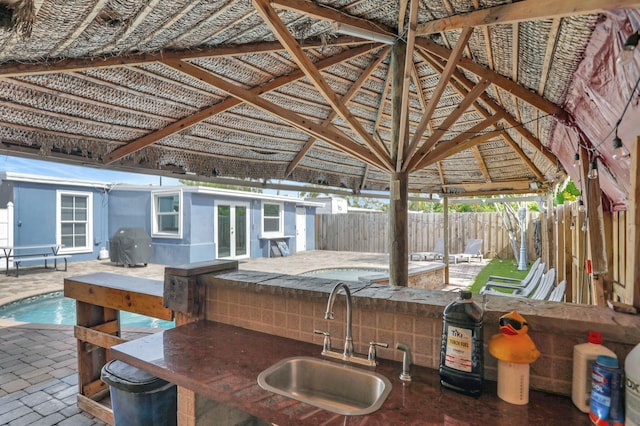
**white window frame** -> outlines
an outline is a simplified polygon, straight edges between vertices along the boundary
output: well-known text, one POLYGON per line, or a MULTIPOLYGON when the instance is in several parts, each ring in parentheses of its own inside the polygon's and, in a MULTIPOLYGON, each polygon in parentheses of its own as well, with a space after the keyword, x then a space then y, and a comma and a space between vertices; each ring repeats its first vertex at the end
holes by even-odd
POLYGON ((151 193, 151 221, 152 237, 157 238, 169 238, 182 239, 183 235, 183 219, 184 209, 183 194, 182 189, 178 191, 157 191, 151 193), (173 197, 177 195, 179 200, 178 221, 178 232, 164 232, 159 230, 157 211, 157 199, 163 197, 173 197))
POLYGON ((263 201, 261 207, 261 215, 262 237, 265 238, 275 238, 284 236, 284 203, 279 202, 267 201, 263 201), (266 205, 278 205, 280 214, 279 215, 279 231, 275 232, 265 232, 265 219, 264 210, 266 205))
POLYGON ((56 244, 61 245, 59 252, 61 254, 84 253, 93 251, 93 192, 88 192, 74 191, 56 190, 56 244), (85 197, 87 201, 86 238, 86 245, 82 247, 66 247, 62 246, 62 233, 61 201, 63 196, 85 197))

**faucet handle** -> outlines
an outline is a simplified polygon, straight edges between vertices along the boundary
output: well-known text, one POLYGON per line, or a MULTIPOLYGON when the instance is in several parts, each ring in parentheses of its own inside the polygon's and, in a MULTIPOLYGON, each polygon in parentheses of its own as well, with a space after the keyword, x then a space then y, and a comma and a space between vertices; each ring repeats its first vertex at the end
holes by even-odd
POLYGON ((323 341, 323 347, 322 354, 324 354, 330 351, 331 347, 330 332, 328 331, 317 330, 313 330, 314 334, 320 334, 324 336, 323 341))
POLYGON ((371 341, 369 343, 368 358, 367 356, 368 361, 373 362, 371 363, 376 363, 376 356, 377 354, 376 347, 388 348, 389 345, 386 343, 382 343, 371 341))

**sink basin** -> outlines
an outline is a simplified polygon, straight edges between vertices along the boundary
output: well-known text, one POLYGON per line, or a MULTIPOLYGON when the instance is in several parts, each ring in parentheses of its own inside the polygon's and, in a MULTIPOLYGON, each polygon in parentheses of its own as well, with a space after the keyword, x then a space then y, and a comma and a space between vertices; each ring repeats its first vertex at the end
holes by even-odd
POLYGON ((341 415, 363 415, 371 413, 379 409, 391 391, 391 382, 385 377, 377 373, 324 360, 308 357, 294 357, 282 360, 260 373, 258 377, 258 384, 264 389, 341 415))

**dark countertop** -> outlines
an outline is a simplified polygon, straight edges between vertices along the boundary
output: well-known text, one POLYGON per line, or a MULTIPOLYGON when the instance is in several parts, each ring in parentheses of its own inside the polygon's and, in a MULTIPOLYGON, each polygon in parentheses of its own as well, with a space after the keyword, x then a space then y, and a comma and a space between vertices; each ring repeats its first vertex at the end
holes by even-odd
POLYGON ((381 359, 376 371, 391 379, 393 390, 379 411, 365 416, 346 416, 337 414, 263 390, 257 383, 258 374, 281 359, 296 356, 310 356, 320 358, 321 346, 208 321, 201 321, 140 338, 111 348, 112 356, 208 398, 220 402, 281 426, 306 424, 349 425, 540 425, 590 425, 589 417, 573 406, 570 398, 531 391, 529 405, 519 406, 507 403, 497 398, 495 382, 487 382, 482 396, 476 398, 462 395, 444 388, 440 384, 437 370, 412 365, 412 382, 405 385, 398 378, 401 368, 401 363, 381 359))

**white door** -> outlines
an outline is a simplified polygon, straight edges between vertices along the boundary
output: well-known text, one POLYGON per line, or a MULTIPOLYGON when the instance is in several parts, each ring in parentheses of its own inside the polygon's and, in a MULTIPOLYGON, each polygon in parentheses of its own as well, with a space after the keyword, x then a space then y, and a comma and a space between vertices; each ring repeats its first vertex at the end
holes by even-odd
POLYGON ((243 203, 219 202, 215 206, 215 211, 216 233, 215 237, 216 245, 216 258, 221 259, 230 258, 234 259, 241 258, 247 258, 250 256, 249 247, 249 203, 243 203))
POLYGON ((306 209, 303 207, 297 207, 296 210, 296 252, 306 251, 306 209))

